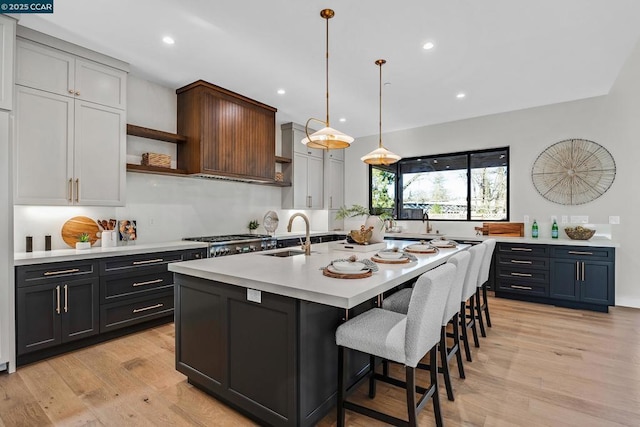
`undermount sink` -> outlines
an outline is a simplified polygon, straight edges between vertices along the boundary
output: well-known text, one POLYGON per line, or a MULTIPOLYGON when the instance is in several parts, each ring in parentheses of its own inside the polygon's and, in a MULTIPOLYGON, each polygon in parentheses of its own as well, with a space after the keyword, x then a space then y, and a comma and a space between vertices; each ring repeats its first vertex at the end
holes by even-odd
POLYGON ((302 254, 306 253, 302 250, 293 249, 289 249, 285 250, 276 252, 262 254, 267 256, 282 257, 288 257, 302 254))

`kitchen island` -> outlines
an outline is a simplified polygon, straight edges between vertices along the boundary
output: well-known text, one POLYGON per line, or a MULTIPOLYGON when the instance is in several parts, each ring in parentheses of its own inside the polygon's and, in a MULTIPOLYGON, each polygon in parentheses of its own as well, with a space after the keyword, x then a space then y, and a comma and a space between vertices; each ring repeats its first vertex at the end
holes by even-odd
MULTIPOLYGON (((332 250, 333 243, 313 244, 311 256, 299 255, 280 257, 268 255, 279 250, 170 264, 169 269, 175 273, 176 369, 188 377, 189 382, 246 414, 263 425, 296 426, 312 426, 334 407, 337 387, 337 352, 335 344, 335 329, 345 318, 354 316, 375 306, 378 296, 412 281, 423 273, 442 264, 453 254, 468 247, 464 244, 452 249, 441 249, 435 254, 416 254, 417 261, 406 264, 378 264, 379 270, 370 277, 361 279, 338 279, 324 276, 321 269, 336 259, 351 256, 351 252, 332 250)), ((368 356, 353 352, 349 354, 351 383, 356 383, 368 369, 368 356)), ((361 259, 370 258, 376 251, 355 253, 361 259)), ((396 241, 386 244, 403 247, 416 242, 396 241)))

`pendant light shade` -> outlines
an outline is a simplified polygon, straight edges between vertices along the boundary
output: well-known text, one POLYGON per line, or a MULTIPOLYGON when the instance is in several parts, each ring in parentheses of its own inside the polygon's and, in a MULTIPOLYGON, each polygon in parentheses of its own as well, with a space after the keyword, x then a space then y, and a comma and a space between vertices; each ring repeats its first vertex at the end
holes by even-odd
POLYGON ((310 148, 327 149, 326 150, 348 148, 355 139, 337 130, 330 127, 329 112, 329 55, 328 51, 329 43, 329 39, 328 22, 335 14, 333 10, 329 9, 323 9, 320 13, 321 17, 326 20, 326 122, 315 118, 310 118, 305 125, 305 129, 306 137, 301 142, 310 148), (325 127, 310 135, 308 126, 310 121, 316 121, 323 124, 325 127))
POLYGON ((362 161, 371 165, 389 165, 395 163, 401 159, 400 156, 393 153, 385 148, 382 143, 382 65, 386 63, 386 60, 382 59, 378 59, 374 63, 379 66, 380 71, 379 94, 379 102, 380 106, 379 111, 379 147, 361 158, 362 161))

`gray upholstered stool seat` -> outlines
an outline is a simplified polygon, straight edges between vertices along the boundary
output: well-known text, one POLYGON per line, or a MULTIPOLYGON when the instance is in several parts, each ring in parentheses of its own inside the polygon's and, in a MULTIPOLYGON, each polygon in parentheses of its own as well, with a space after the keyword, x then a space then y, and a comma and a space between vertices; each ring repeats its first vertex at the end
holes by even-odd
POLYGON ((469 267, 465 278, 460 305, 460 314, 461 338, 464 346, 467 361, 472 361, 469 343, 468 333, 468 329, 472 330, 475 346, 479 348, 479 343, 476 324, 475 307, 475 301, 474 296, 476 292, 480 268, 484 259, 484 255, 486 250, 486 245, 481 244, 471 247, 468 251, 471 256, 469 267))
POLYGON ((483 319, 483 313, 485 317, 487 326, 491 328, 491 323, 487 297, 487 283, 489 278, 490 270, 493 254, 496 244, 496 239, 487 239, 482 244, 486 248, 483 260, 480 269, 475 297, 477 311, 476 314, 482 337, 486 337, 485 322, 483 319))
POLYGON ((417 426, 417 415, 430 397, 433 403, 436 426, 443 426, 438 393, 437 370, 430 370, 430 387, 424 388, 416 385, 415 368, 423 357, 429 352, 432 367, 437 365, 436 351, 442 319, 451 284, 456 274, 456 267, 452 264, 446 264, 423 274, 416 282, 411 297, 406 315, 380 309, 372 309, 340 325, 335 333, 339 359, 337 421, 339 427, 344 426, 345 410, 352 410, 389 424, 417 426), (370 354, 369 377, 370 382, 369 393, 371 398, 375 398, 375 381, 380 380, 406 389, 408 421, 403 420, 346 400, 348 368, 345 347, 370 354), (401 381, 375 372, 375 357, 391 360, 405 365, 406 381, 401 381), (416 404, 416 391, 423 395, 416 404))

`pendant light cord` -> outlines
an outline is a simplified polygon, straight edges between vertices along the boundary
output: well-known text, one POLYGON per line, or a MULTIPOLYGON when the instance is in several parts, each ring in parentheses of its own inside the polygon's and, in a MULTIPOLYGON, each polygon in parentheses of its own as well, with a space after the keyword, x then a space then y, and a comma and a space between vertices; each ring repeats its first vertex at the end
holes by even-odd
POLYGON ((330 15, 325 18, 326 22, 326 113, 326 126, 328 127, 330 126, 329 117, 329 23, 330 15))

